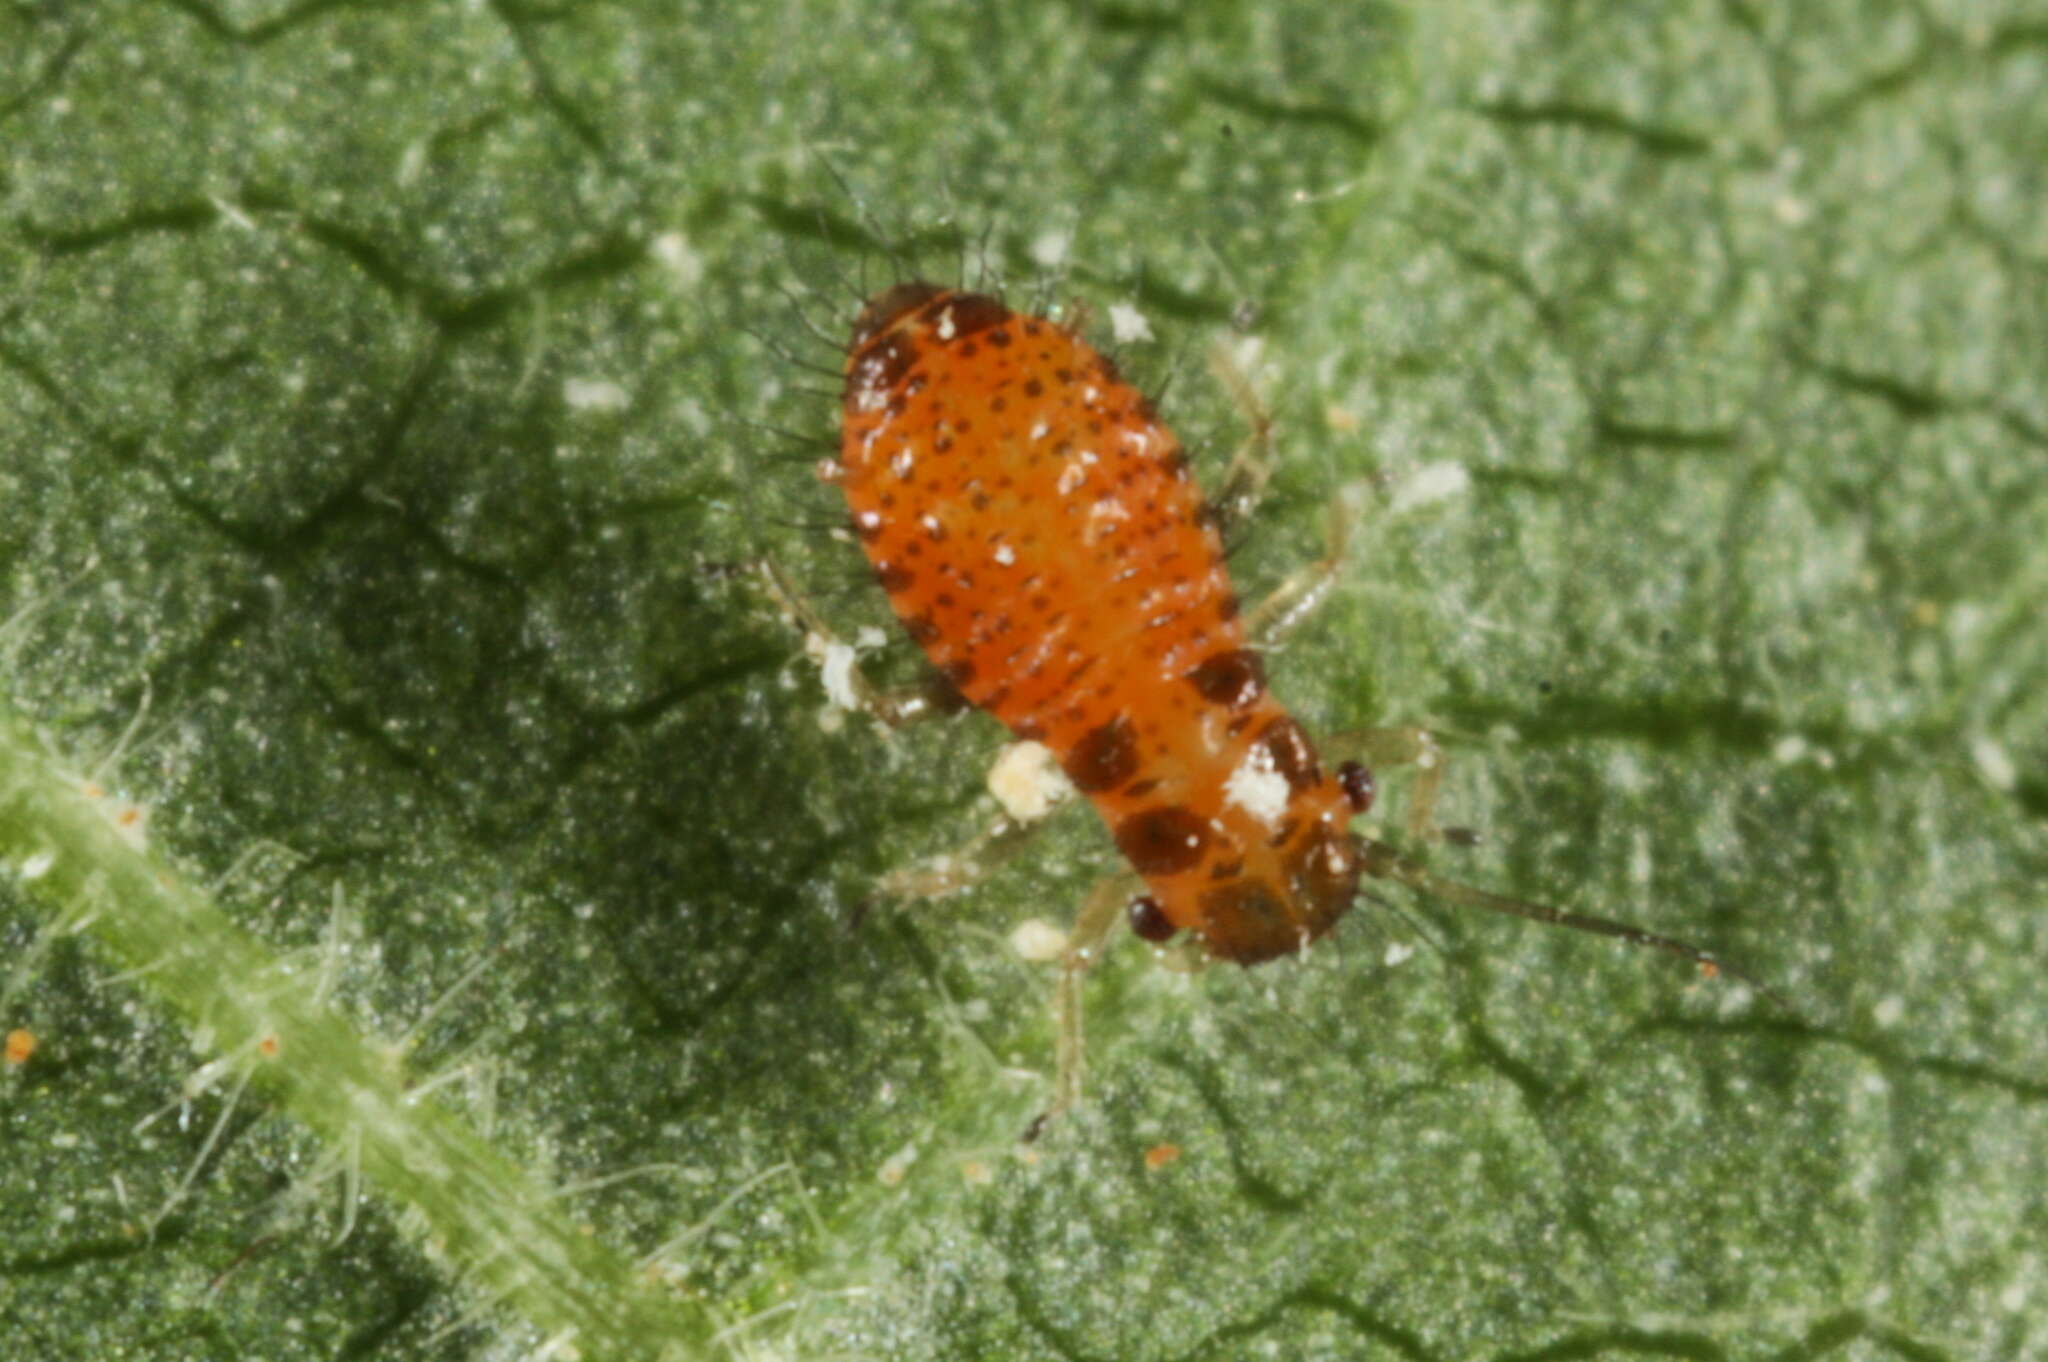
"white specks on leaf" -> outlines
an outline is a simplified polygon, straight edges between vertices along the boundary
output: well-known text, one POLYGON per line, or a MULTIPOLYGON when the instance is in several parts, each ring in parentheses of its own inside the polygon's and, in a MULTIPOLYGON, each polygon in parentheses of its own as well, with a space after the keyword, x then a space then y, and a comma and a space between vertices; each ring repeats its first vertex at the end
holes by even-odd
POLYGON ((1969 743, 1970 755, 1979 773, 1992 788, 2002 793, 2010 793, 2017 786, 2017 769, 2010 755, 2003 745, 1987 735, 1980 734, 1971 738, 1969 743))
POLYGON ((1030 258, 1038 265, 1048 269, 1057 268, 1065 261, 1072 244, 1072 232, 1067 229, 1052 229, 1041 233, 1031 242, 1029 249, 1030 258))
POLYGON ((564 401, 572 411, 583 412, 611 413, 625 410, 630 404, 630 397, 625 388, 616 382, 602 379, 570 378, 565 381, 563 391, 564 401))
POLYGON ((1043 919, 1028 919, 1017 926, 1009 935, 1009 946, 1017 957, 1029 963, 1047 963, 1059 959, 1068 947, 1068 933, 1058 926, 1043 919))
POLYGON ((1109 317, 1113 339, 1119 344, 1129 344, 1150 341, 1154 338, 1148 320, 1136 306, 1125 303, 1116 303, 1109 308, 1109 317))
POLYGON ((1462 495, 1470 489, 1471 481, 1469 471, 1461 464, 1450 461, 1440 461, 1419 466, 1397 481, 1391 500, 1391 513, 1401 514, 1462 495))
POLYGON ((705 268, 703 259, 689 243, 683 232, 673 231, 657 236, 651 244, 651 255, 676 285, 685 289, 693 287, 701 281, 705 268))

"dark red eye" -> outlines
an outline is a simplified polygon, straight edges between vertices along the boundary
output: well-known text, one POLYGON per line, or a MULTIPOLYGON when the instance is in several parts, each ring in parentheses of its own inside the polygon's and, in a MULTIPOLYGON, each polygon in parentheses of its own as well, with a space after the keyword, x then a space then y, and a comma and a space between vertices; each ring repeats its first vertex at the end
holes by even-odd
POLYGON ((1132 899, 1127 909, 1130 926, 1134 933, 1148 942, 1163 943, 1175 935, 1177 928, 1167 917, 1156 900, 1149 896, 1139 896, 1132 899))
POLYGON ((1355 813, 1364 813, 1372 806, 1376 792, 1376 782, 1370 770, 1357 761, 1346 761, 1340 765, 1337 771, 1337 777, 1344 792, 1355 813))

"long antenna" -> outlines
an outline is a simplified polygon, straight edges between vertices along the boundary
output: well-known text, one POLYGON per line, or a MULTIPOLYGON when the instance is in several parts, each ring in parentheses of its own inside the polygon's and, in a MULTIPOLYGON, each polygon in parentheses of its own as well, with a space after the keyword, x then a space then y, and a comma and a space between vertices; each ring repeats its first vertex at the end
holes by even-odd
POLYGON ((1361 836, 1355 838, 1365 874, 1394 880, 1444 902, 1610 937, 1637 947, 1663 951, 1699 965, 1708 976, 1723 975, 1748 985, 1783 1011, 1795 1017, 1799 1014, 1783 996, 1760 980, 1701 947, 1608 918, 1570 912, 1545 905, 1500 895, 1439 877, 1385 843, 1361 836))

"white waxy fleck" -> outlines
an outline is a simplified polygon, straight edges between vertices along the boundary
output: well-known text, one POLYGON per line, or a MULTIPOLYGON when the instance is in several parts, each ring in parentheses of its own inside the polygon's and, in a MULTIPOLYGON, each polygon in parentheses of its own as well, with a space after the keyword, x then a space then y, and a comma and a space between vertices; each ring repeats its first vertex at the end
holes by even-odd
POLYGON ((859 707, 859 699, 852 680, 857 651, 851 646, 835 640, 824 644, 820 661, 821 678, 829 703, 837 709, 853 710, 859 707))
POLYGON ((1413 945, 1403 942, 1392 942, 1386 948, 1383 954, 1383 963, 1390 968, 1404 963, 1414 955, 1415 949, 1413 945))
POLYGON ((1029 433, 1029 439, 1035 442, 1043 439, 1049 432, 1049 423, 1040 421, 1033 425, 1029 433))
POLYGON ((1970 754, 1980 774, 1992 788, 2001 792, 2011 792, 2017 785, 2017 769, 2007 749, 1994 739, 1986 735, 1978 735, 1970 740, 1970 754))
POLYGON ((1288 803, 1289 787, 1286 778, 1272 767, 1270 751, 1262 746, 1254 746, 1226 780, 1224 788, 1226 804, 1241 808, 1268 828, 1272 828, 1285 813, 1288 803))
POLYGON ((702 257, 693 249, 682 232, 672 231, 656 237, 651 244, 651 253, 657 263, 667 271, 674 283, 684 287, 693 286, 702 280, 705 267, 702 257))
POLYGON ((1154 338, 1148 320, 1136 306, 1125 303, 1117 303, 1108 308, 1113 338, 1119 345, 1148 341, 1154 338))
POLYGON ((927 533, 934 538, 940 537, 943 533, 943 528, 937 517, 928 512, 920 517, 920 523, 927 533))
POLYGON ((1066 465, 1056 485, 1058 493, 1062 496, 1070 496, 1081 487, 1086 478, 1086 471, 1079 462, 1071 462, 1066 465))
POLYGON ((878 511, 870 509, 861 511, 856 515, 856 520, 859 527, 865 530, 878 530, 882 523, 882 517, 878 511))
POLYGON ((1007 745, 998 756, 987 777, 987 787, 1008 816, 1020 823, 1036 822, 1072 793, 1073 788, 1050 749, 1043 743, 1028 740, 1007 745))
POLYGON ((1068 935, 1063 929, 1042 919, 1028 919, 1013 930, 1009 938, 1010 949, 1020 958, 1030 963, 1047 963, 1058 959, 1067 949, 1068 935))
POLYGON ((1048 269, 1057 267, 1065 261, 1072 243, 1072 230, 1056 227, 1043 232, 1033 239, 1028 249, 1032 260, 1037 264, 1048 269))
POLYGON ((890 469, 898 479, 907 480, 914 466, 914 457, 911 451, 907 448, 898 452, 890 461, 890 469))
POLYGON ((1013 565, 1016 560, 1015 550, 1007 543, 999 543, 994 550, 993 555, 994 561, 999 564, 1005 566, 1013 565))
POLYGON ((950 341, 956 336, 956 327, 952 308, 948 306, 941 314, 938 320, 936 328, 936 334, 941 341, 950 341))
POLYGON ((25 881, 34 881, 46 875, 54 865, 55 855, 46 849, 35 853, 24 860, 19 867, 19 876, 25 881))
POLYGON ((1400 481, 1393 494, 1391 505, 1392 513, 1399 514, 1461 495, 1469 489, 1471 482, 1469 471, 1462 465, 1452 461, 1440 461, 1418 467, 1400 481))
POLYGON ((598 379, 570 378, 565 381, 563 392, 565 402, 572 411, 615 412, 625 410, 630 404, 630 396, 622 385, 609 380, 598 379))

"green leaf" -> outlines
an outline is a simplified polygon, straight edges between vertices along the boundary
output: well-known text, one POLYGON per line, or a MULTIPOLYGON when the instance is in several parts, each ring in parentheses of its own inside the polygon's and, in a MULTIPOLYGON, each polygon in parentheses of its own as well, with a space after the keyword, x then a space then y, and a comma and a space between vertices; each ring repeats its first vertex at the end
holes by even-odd
MULTIPOLYGON (((0 11, 0 1030, 0 1325, 9 1358, 899 1357, 2040 1356, 2048 1277, 2048 1032, 2041 886, 2048 873, 2048 24, 2013 4, 547 6, 162 0, 0 11), (981 781, 1003 735, 978 714, 890 734, 828 711, 816 668, 748 565, 770 556, 845 637, 890 620, 807 464, 831 445, 838 344, 862 294, 909 273, 1005 287, 1017 306, 1136 309, 1154 336, 1112 346, 1216 477, 1246 423, 1202 356, 1228 343, 1277 417, 1279 467, 1231 570, 1252 598, 1316 557, 1331 502, 1355 521, 1333 596, 1268 662, 1273 685, 1314 732, 1426 722, 1451 751, 1441 815, 1482 840, 1427 852, 1440 875, 1709 944, 1792 998, 1794 1011, 1597 938, 1472 916, 1384 884, 1303 961, 1181 974, 1122 941, 1088 980, 1089 1100, 1028 1150, 1016 1138, 1049 1097, 1051 976, 1008 945, 1020 923, 1067 920, 1115 855, 1088 812, 1073 807, 979 887, 937 903, 872 903, 883 876, 970 840, 991 817, 981 781)), ((918 675, 901 639, 863 659, 881 682, 918 675)), ((1384 836, 1399 841, 1409 773, 1385 771, 1384 836)))

